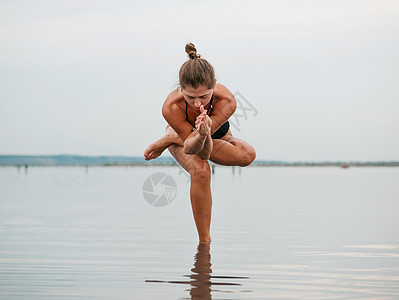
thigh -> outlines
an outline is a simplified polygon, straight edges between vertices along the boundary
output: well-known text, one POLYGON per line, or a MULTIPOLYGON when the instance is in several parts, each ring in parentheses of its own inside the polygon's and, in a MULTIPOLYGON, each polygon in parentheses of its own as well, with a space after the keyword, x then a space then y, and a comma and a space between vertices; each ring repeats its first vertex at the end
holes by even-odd
POLYGON ((246 165, 250 159, 256 155, 253 147, 247 142, 241 139, 234 137, 229 130, 225 136, 220 139, 213 140, 213 148, 210 160, 215 163, 223 165, 231 166, 240 165, 246 165))
POLYGON ((253 149, 252 145, 251 145, 247 142, 241 139, 237 138, 233 136, 230 129, 229 130, 224 137, 223 137, 219 140, 225 141, 231 144, 240 148, 242 148, 249 151, 249 150, 253 149))

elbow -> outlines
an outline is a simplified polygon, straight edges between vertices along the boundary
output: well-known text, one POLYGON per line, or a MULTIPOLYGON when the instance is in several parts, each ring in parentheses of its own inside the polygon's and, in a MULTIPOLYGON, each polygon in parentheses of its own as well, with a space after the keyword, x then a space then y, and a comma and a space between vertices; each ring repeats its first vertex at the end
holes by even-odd
POLYGON ((211 155, 211 153, 210 152, 206 153, 203 151, 201 152, 196 154, 198 158, 205 161, 210 159, 211 155))
POLYGON ((191 150, 186 147, 183 147, 183 149, 184 153, 189 155, 194 154, 191 150))
POLYGON ((190 154, 195 154, 193 147, 190 147, 185 141, 183 145, 183 150, 185 154, 187 154, 192 155, 190 154))

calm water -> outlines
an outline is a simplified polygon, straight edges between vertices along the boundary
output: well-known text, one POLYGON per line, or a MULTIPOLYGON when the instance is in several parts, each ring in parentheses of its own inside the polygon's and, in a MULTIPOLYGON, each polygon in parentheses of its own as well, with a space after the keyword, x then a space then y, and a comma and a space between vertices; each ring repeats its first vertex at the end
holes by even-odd
MULTIPOLYGON (((283 299, 399 299, 399 168, 323 168, 255 167, 236 169, 217 167, 212 180, 213 201, 212 242, 210 246, 197 244, 197 236, 190 206, 188 177, 176 167, 93 167, 88 169, 77 167, 34 167, 26 171, 13 168, 0 168, 0 299, 283 299), (169 193, 177 192, 172 203, 164 207, 155 207, 146 202, 143 193, 143 185, 148 177, 155 173, 166 173, 176 184, 176 190, 169 189, 169 193)), ((157 186, 154 194, 165 192, 157 186)))

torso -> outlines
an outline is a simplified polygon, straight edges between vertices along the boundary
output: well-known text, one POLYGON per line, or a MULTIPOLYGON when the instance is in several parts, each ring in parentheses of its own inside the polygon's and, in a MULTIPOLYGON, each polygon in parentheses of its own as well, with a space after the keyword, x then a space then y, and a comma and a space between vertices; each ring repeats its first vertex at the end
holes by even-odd
MULTIPOLYGON (((184 98, 180 88, 177 88, 169 94, 165 101, 163 105, 163 112, 166 111, 170 118, 173 118, 177 123, 184 122, 188 122, 192 126, 190 130, 195 126, 196 119, 199 114, 189 105, 187 105, 187 102, 184 98), (186 113, 186 104, 187 106, 187 116, 186 113)), ((212 97, 212 105, 213 109, 210 111, 210 100, 204 108, 206 109, 208 114, 214 112, 222 110, 225 105, 230 105, 231 99, 235 99, 234 98, 233 94, 224 86, 218 83, 217 83, 214 90, 212 97)), ((227 131, 230 132, 230 131, 227 126, 227 131)))
MULTIPOLYGON (((181 92, 181 88, 177 88, 169 94, 165 102, 168 106, 173 106, 175 105, 179 107, 179 111, 181 111, 181 116, 186 120, 193 126, 194 126, 196 118, 200 114, 195 111, 188 105, 181 92), (186 113, 187 110, 187 115, 186 113)), ((207 104, 204 108, 209 116, 211 115, 211 111, 210 106, 212 100, 212 106, 215 106, 220 99, 218 88, 218 84, 216 84, 211 100, 207 104)))

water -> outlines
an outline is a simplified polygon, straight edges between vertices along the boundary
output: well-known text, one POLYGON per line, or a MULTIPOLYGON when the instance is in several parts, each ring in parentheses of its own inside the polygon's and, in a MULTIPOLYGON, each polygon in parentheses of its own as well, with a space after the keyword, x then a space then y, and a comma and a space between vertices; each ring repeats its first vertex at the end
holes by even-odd
POLYGON ((13 168, 0 168, 0 299, 283 299, 399 299, 399 168, 395 168, 269 167, 234 168, 216 167, 212 180, 213 205, 212 234, 213 241, 210 246, 199 245, 190 206, 188 177, 176 167, 91 167, 87 170, 80 167, 32 167, 26 171, 13 168), (165 207, 153 207, 145 201, 142 191, 145 180, 156 172, 166 173, 175 181, 177 194, 173 201, 165 207))

